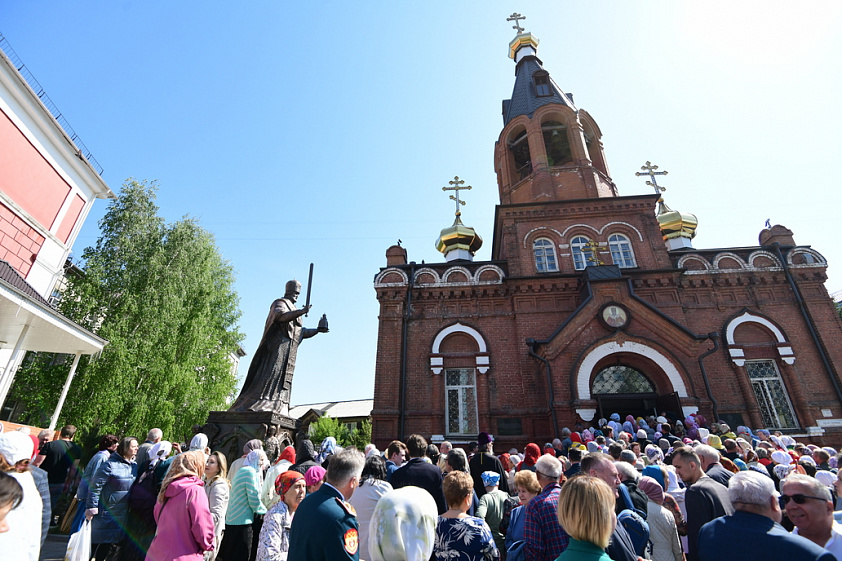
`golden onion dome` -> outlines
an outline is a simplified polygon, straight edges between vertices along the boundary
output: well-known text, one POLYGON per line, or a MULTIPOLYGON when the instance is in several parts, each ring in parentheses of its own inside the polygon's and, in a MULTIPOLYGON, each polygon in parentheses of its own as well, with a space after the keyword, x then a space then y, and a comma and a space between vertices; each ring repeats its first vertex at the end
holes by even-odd
POLYGON ((657 218, 664 241, 679 238, 694 239, 698 223, 698 218, 693 214, 676 211, 667 206, 661 197, 658 202, 659 204, 657 218))
POLYGON ((442 229, 439 237, 436 242, 436 249, 446 256, 452 251, 457 250, 467 251, 472 256, 481 248, 483 241, 477 232, 472 228, 464 225, 461 221, 460 216, 462 214, 457 212, 453 225, 447 228, 442 229))

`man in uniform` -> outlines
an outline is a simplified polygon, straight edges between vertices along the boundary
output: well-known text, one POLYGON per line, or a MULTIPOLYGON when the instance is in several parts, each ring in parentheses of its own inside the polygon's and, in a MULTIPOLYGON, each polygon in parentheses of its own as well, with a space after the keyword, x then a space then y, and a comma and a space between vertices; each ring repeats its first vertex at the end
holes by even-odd
POLYGON ((346 449, 331 457, 329 464, 325 482, 318 490, 307 497, 297 509, 290 531, 289 559, 315 561, 359 560, 360 556, 358 549, 358 524, 354 509, 347 501, 352 495, 359 483, 365 459, 362 453, 355 449, 346 449))

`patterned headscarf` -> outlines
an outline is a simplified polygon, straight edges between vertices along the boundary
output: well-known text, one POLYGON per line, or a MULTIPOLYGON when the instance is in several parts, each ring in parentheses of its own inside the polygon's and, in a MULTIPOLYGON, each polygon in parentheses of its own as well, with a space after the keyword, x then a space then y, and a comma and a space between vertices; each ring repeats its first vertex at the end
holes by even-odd
POLYGON ((482 479, 484 487, 489 487, 498 486, 500 478, 500 474, 496 472, 492 471, 486 471, 481 474, 482 479))
POLYGON ((304 476, 298 472, 292 471, 285 471, 278 475, 275 481, 275 489, 282 501, 284 496, 295 483, 299 480, 304 479, 304 476))
POLYGON ((369 560, 374 561, 392 561, 398 559, 409 561, 428 561, 432 554, 435 540, 437 517, 437 507, 431 495, 419 487, 409 486, 388 492, 379 499, 373 513, 369 528, 369 560))
POLYGON ((150 460, 150 467, 156 466, 160 462, 166 460, 169 456, 172 450, 172 442, 162 440, 152 446, 149 452, 148 456, 150 460))
POLYGON ((324 439, 321 445, 319 455, 316 461, 321 465, 328 456, 334 454, 336 450, 336 440, 333 436, 329 436, 324 439))

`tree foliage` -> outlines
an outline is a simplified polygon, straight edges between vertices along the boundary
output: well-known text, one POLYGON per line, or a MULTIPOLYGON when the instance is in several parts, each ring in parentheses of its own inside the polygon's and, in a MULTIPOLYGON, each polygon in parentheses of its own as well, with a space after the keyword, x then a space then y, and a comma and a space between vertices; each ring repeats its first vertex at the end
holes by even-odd
MULTIPOLYGON (((99 223, 101 234, 95 245, 83 250, 84 274, 67 277, 68 285, 59 305, 60 312, 110 342, 99 357, 81 360, 58 424, 69 422, 94 433, 105 431, 142 436, 152 427, 160 427, 168 437, 181 438, 189 434, 191 425, 205 422, 209 410, 223 408, 236 383, 228 357, 243 339, 236 326, 240 316, 232 268, 222 258, 212 236, 190 217, 168 224, 157 214, 156 184, 129 180, 99 223)), ((14 393, 30 412, 44 409, 52 397, 51 411, 68 370, 67 360, 57 365, 53 355, 37 355, 28 359, 16 380, 27 384, 14 393)))
POLYGON ((367 444, 371 442, 371 423, 367 420, 362 421, 357 427, 351 430, 336 418, 324 415, 311 425, 310 431, 312 440, 317 447, 327 436, 333 436, 339 445, 343 447, 353 446, 362 451, 367 444))

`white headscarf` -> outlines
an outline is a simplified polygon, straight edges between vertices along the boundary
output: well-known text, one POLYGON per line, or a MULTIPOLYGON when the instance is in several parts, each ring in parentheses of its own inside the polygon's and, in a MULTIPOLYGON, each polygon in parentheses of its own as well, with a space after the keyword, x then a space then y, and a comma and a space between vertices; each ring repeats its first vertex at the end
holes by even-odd
POLYGON ((253 468, 257 472, 259 484, 258 485, 258 489, 262 489, 264 480, 264 472, 263 470, 264 466, 268 464, 268 458, 263 450, 257 449, 249 452, 244 461, 243 466, 248 466, 253 468))
POLYGON ((373 561, 391 561, 397 559, 409 561, 427 561, 430 557, 434 547, 437 518, 437 507, 431 495, 419 487, 409 486, 388 492, 378 500, 369 527, 369 558, 373 561))
POLYGON ((0 434, 0 452, 8 463, 13 466, 18 462, 24 460, 31 460, 34 449, 34 443, 30 437, 18 431, 0 434))
POLYGON ((160 462, 166 460, 169 456, 172 450, 172 446, 171 442, 162 440, 155 444, 151 447, 148 456, 150 460, 150 468, 155 466, 160 462))

